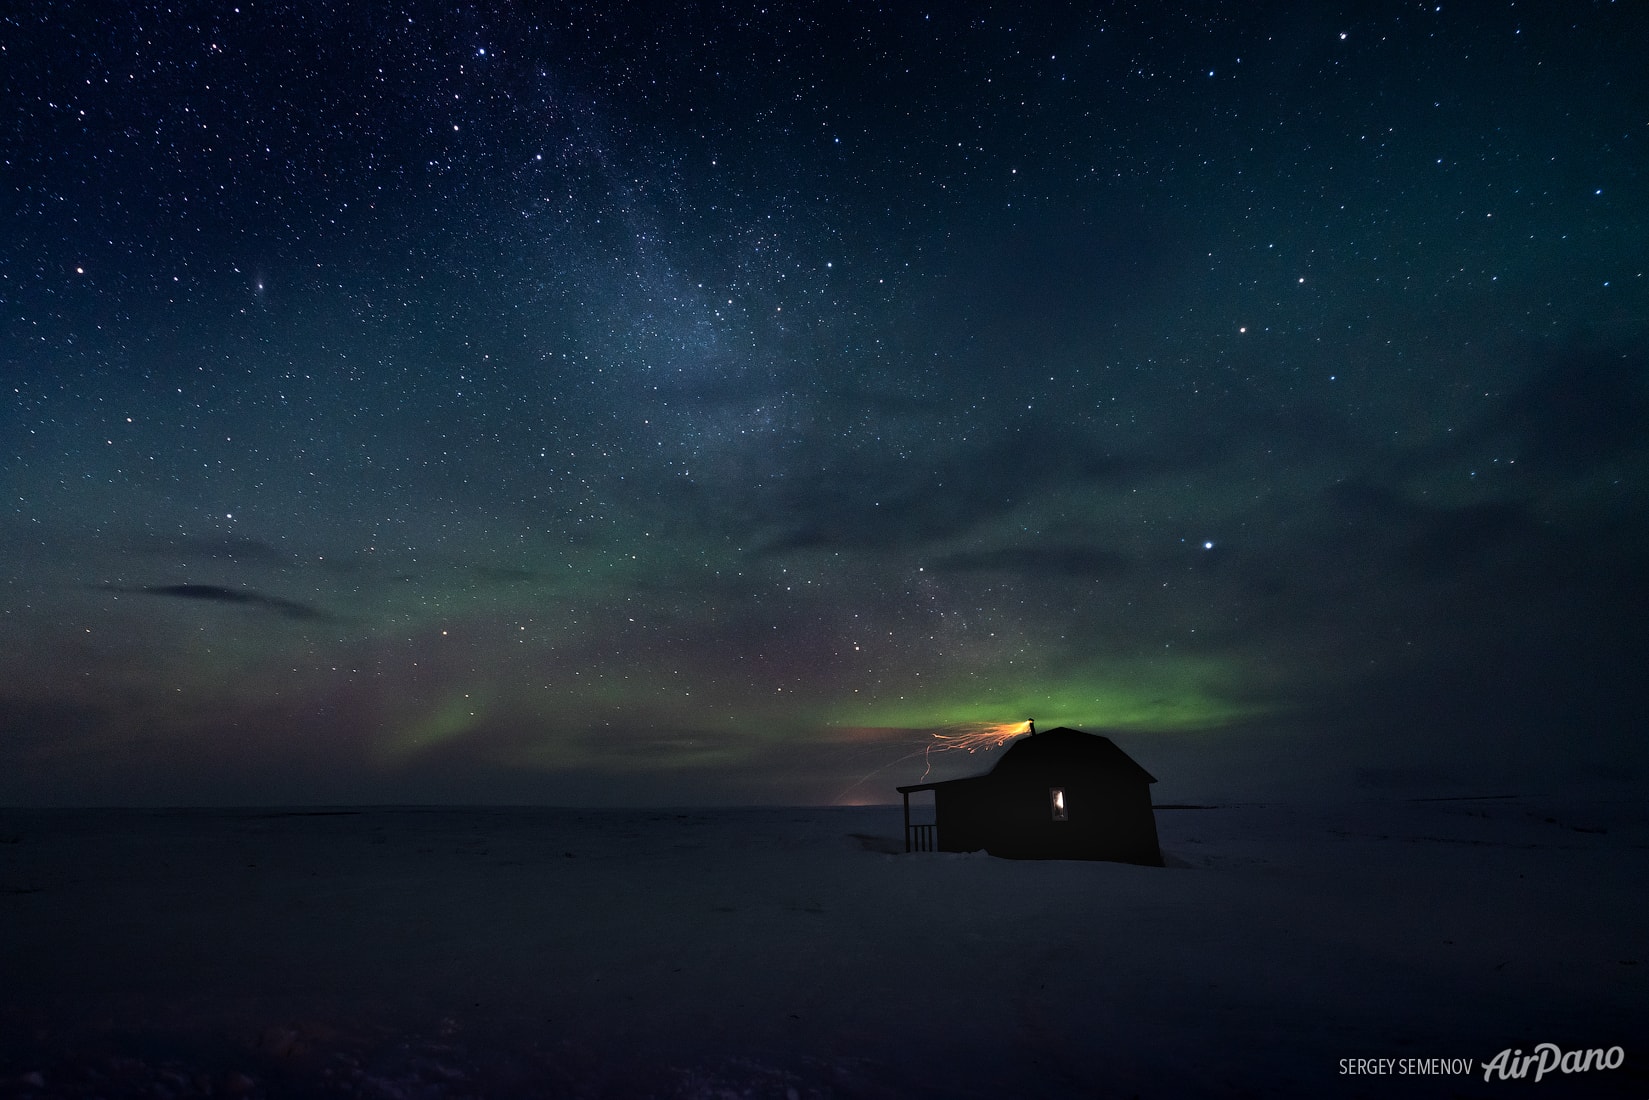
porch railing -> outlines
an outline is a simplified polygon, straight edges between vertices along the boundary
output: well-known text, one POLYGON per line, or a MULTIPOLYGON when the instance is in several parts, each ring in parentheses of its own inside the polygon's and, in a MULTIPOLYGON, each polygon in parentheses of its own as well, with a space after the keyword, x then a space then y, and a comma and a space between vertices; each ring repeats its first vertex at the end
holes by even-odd
POLYGON ((937 831, 936 823, 908 824, 906 831, 906 851, 934 851, 937 831))

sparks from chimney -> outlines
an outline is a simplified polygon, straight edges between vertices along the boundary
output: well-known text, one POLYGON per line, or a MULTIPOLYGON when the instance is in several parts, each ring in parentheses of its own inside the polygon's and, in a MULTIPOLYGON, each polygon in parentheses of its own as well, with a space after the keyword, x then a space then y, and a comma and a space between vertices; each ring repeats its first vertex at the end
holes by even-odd
POLYGON ((996 748, 1022 735, 1035 733, 1034 720, 1012 723, 970 722, 949 725, 933 732, 924 752, 926 763, 922 779, 931 772, 931 755, 933 751, 951 751, 962 750, 972 753, 982 749, 996 748))
POLYGON ((932 732, 929 740, 922 748, 903 755, 898 760, 879 767, 857 780, 836 798, 836 804, 844 804, 847 794, 887 768, 921 754, 925 763, 922 781, 931 773, 931 755, 934 750, 945 751, 964 750, 971 753, 983 749, 996 748, 1023 734, 1035 734, 1034 719, 1019 723, 966 722, 950 724, 932 732))

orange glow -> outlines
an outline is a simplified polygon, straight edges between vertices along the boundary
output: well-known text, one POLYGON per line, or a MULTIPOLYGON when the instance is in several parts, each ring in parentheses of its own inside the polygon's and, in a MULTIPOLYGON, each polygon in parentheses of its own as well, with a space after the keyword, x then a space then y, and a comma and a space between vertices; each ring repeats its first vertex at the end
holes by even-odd
POLYGON ((1033 722, 1029 720, 1013 723, 971 722, 953 724, 932 732, 932 739, 923 751, 928 760, 923 775, 923 780, 931 770, 931 755, 934 750, 945 751, 964 750, 970 753, 983 749, 995 748, 1033 730, 1033 722))
MULTIPOLYGON (((924 781, 931 772, 932 765, 931 756, 934 751, 964 750, 970 753, 998 747, 1026 733, 1034 732, 1033 723, 1028 720, 1014 723, 972 722, 954 723, 932 730, 930 738, 923 746, 873 770, 857 780, 833 800, 838 805, 858 805, 852 792, 870 779, 891 767, 920 755, 924 758, 925 766, 919 781, 924 781)), ((844 729, 838 738, 848 743, 880 738, 887 732, 878 726, 844 729)))
POLYGON ((983 722, 961 723, 945 727, 931 734, 934 742, 928 749, 977 751, 982 748, 995 748, 1029 731, 1031 722, 1025 721, 1014 723, 995 723, 983 722))

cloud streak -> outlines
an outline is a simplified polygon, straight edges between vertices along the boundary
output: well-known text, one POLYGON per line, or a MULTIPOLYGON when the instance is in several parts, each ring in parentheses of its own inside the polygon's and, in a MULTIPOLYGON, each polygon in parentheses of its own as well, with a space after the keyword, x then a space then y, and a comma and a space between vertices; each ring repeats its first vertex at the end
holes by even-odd
POLYGON ((333 621, 333 616, 309 604, 269 595, 249 589, 240 589, 208 584, 183 583, 179 584, 127 587, 105 586, 105 590, 208 603, 215 603, 246 607, 267 611, 286 618, 303 621, 333 621))

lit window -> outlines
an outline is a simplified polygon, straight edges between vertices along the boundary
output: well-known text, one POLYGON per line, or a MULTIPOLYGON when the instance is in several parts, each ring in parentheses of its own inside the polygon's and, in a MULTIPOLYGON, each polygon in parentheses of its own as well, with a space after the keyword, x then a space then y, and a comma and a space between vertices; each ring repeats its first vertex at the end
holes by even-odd
POLYGON ((1068 821, 1064 788, 1054 787, 1050 789, 1050 798, 1053 821, 1068 821))

